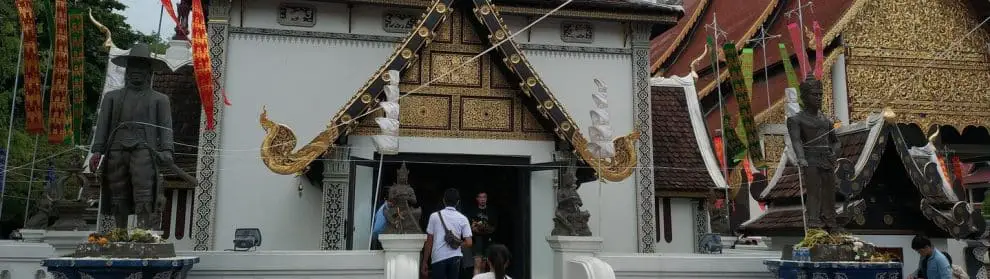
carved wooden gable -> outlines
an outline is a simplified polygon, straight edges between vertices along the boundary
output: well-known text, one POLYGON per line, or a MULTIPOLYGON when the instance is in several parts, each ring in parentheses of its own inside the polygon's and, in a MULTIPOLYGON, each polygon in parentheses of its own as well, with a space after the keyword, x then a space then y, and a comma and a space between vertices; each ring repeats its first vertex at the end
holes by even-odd
MULTIPOLYGON (((412 95, 400 99, 401 111, 401 136, 490 139, 553 140, 553 134, 540 123, 520 97, 518 81, 510 81, 503 72, 502 62, 498 56, 487 54, 458 69, 456 67, 490 47, 479 39, 472 22, 460 11, 455 9, 448 20, 442 21, 436 32, 436 39, 419 53, 418 57, 404 73, 400 88, 403 93, 414 90, 430 80, 438 79, 429 86, 421 89, 412 95), (453 70, 449 75, 443 75, 453 70)), ((354 135, 374 135, 380 132, 373 119, 381 115, 380 111, 372 117, 363 118, 354 135)), ((388 11, 384 18, 401 18, 399 11, 388 11)))
POLYGON ((842 34, 844 43, 849 46, 847 64, 850 109, 853 119, 865 119, 866 115, 879 110, 888 104, 898 115, 898 121, 916 123, 924 127, 934 124, 949 125, 961 129, 968 125, 987 125, 990 117, 990 68, 987 58, 989 38, 986 29, 981 28, 969 34, 981 21, 973 15, 966 0, 872 0, 863 5, 863 9, 842 34))

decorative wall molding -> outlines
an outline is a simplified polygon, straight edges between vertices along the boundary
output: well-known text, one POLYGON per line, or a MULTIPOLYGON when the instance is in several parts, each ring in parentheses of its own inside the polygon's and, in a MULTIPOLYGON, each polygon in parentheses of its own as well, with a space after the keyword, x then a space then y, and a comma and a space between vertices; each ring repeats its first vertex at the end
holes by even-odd
MULTIPOLYGON (((219 181, 219 150, 223 149, 220 136, 223 128, 223 111, 225 106, 222 93, 224 89, 226 53, 229 22, 230 1, 219 0, 210 2, 210 15, 207 26, 212 66, 213 92, 212 91, 214 101, 213 110, 216 121, 214 130, 204 130, 200 133, 197 160, 197 177, 199 183, 196 188, 195 197, 195 210, 193 222, 193 250, 204 251, 213 249, 215 239, 216 205, 217 188, 219 181)), ((201 116, 201 127, 205 127, 206 113, 201 116)))
POLYGON ((574 43, 593 43, 594 39, 594 26, 591 22, 568 21, 563 21, 561 24, 561 39, 563 42, 574 43))
POLYGON ((281 25, 287 26, 308 27, 312 27, 316 25, 317 15, 315 6, 307 4, 295 3, 282 3, 278 6, 277 13, 277 22, 281 25))
POLYGON ((420 17, 420 13, 404 10, 387 10, 383 12, 382 19, 382 27, 385 32, 394 33, 407 33, 413 29, 420 17))
POLYGON ((347 220, 349 215, 348 208, 348 192, 350 180, 350 148, 346 146, 338 146, 330 155, 328 160, 323 161, 324 167, 322 185, 322 225, 321 250, 346 250, 347 220))
MULTIPOLYGON (((307 38, 318 38, 361 41, 385 42, 399 43, 404 37, 394 36, 374 35, 343 33, 313 31, 291 30, 267 28, 247 27, 230 27, 228 32, 238 34, 246 34, 270 36, 298 37, 307 38)), ((520 48, 524 50, 530 50, 560 52, 589 53, 600 54, 615 54, 628 55, 632 54, 632 49, 628 48, 620 48, 598 47, 576 46, 550 45, 544 44, 519 44, 520 48)))
POLYGON ((650 79, 650 68, 648 53, 650 46, 649 38, 651 25, 643 23, 633 23, 632 34, 632 50, 633 84, 635 113, 634 124, 640 135, 638 142, 638 168, 636 172, 637 231, 638 253, 654 253, 656 243, 655 196, 653 163, 652 118, 650 79))

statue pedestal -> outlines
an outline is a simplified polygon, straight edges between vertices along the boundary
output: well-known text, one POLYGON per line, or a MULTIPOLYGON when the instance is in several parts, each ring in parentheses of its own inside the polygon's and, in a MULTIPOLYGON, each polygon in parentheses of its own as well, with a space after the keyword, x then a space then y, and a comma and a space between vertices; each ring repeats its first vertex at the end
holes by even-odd
POLYGON ((49 244, 54 247, 56 251, 56 255, 67 255, 72 253, 76 248, 79 245, 87 242, 88 237, 93 231, 60 231, 50 230, 45 233, 44 242, 49 244))
POLYGON ((819 262, 799 261, 777 260, 765 260, 764 263, 772 274, 772 278, 783 279, 812 278, 836 278, 859 279, 892 278, 902 278, 901 272, 903 264, 895 262, 883 263, 857 262, 819 262))
POLYGON ((47 258, 55 256, 55 251, 50 245, 43 243, 31 243, 20 241, 4 240, 0 240, 0 278, 51 278, 46 276, 36 277, 37 274, 45 274, 44 270, 37 264, 41 261, 47 258))
POLYGON ((35 229, 21 229, 17 231, 21 234, 21 236, 24 242, 33 243, 40 243, 44 242, 44 239, 46 235, 47 230, 35 229))
POLYGON ((62 257, 60 258, 51 258, 43 260, 42 265, 56 278, 92 278, 97 279, 168 278, 184 279, 193 265, 199 262, 199 257, 181 257, 150 259, 126 259, 104 258, 76 258, 62 257))
POLYGON ((419 278, 419 270, 422 250, 427 236, 426 234, 380 234, 379 239, 385 253, 386 267, 385 274, 387 279, 415 279, 419 278))
POLYGON ((581 256, 594 257, 596 253, 601 252, 603 239, 599 237, 567 236, 548 236, 547 240, 553 252, 553 267, 554 279, 560 279, 573 278, 566 273, 565 265, 573 259, 581 256))

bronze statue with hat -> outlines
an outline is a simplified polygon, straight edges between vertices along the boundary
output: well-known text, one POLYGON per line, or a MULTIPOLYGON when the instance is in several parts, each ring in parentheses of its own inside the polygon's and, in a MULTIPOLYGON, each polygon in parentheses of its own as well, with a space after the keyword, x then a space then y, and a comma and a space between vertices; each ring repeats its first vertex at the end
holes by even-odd
MULTIPOLYGON (((161 222, 159 209, 165 201, 159 196, 163 191, 159 171, 160 166, 176 169, 173 159, 173 133, 170 101, 168 96, 151 89, 153 72, 170 69, 165 62, 152 56, 149 45, 138 43, 131 48, 129 54, 116 57, 110 61, 116 65, 125 68, 125 87, 105 93, 101 102, 91 151, 93 155, 89 164, 90 171, 101 172, 101 214, 111 214, 116 228, 126 229, 129 215, 136 214, 137 228, 151 230, 159 230, 161 222)), ((180 171, 180 176, 189 180, 188 175, 180 171)))

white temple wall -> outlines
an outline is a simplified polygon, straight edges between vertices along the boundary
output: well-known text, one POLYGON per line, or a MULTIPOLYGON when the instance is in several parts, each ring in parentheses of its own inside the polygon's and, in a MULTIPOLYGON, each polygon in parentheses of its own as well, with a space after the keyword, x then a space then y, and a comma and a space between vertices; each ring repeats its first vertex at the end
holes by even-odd
POLYGON ((231 33, 226 77, 227 91, 233 105, 225 109, 222 138, 224 149, 219 158, 221 167, 217 196, 217 217, 215 251, 231 247, 234 229, 240 227, 259 227, 264 235, 263 250, 320 250, 321 218, 320 187, 304 185, 302 196, 295 190, 300 180, 293 176, 275 174, 265 167, 258 156, 264 132, 257 120, 263 106, 267 106, 270 118, 292 127, 301 145, 313 138, 324 128, 330 118, 353 94, 380 65, 368 61, 381 61, 393 50, 391 43, 231 33))
MULTIPOLYGON (((631 56, 627 54, 593 54, 539 50, 526 50, 526 54, 533 66, 561 104, 574 119, 576 126, 586 133, 591 121, 589 112, 594 106, 591 94, 597 90, 592 79, 597 78, 607 84, 609 93, 608 100, 612 126, 616 136, 621 136, 633 131, 633 101, 631 56)), ((603 207, 601 212, 592 212, 592 227, 597 229, 600 222, 597 218, 602 217, 609 222, 599 229, 593 231, 604 238, 604 252, 637 252, 636 231, 636 199, 634 175, 621 182, 608 182, 603 184, 602 200, 614 206, 603 207)), ((598 205, 598 182, 582 184, 580 193, 588 210, 598 205)))
POLYGON ((656 251, 659 253, 694 253, 696 244, 696 231, 695 219, 693 215, 693 210, 698 204, 690 199, 678 198, 671 198, 670 202, 671 218, 671 242, 667 243, 666 238, 663 218, 664 214, 664 208, 661 204, 656 215, 658 226, 656 251))
MULTIPOLYGON (((567 19, 548 17, 538 23, 528 30, 516 36, 515 40, 520 43, 524 43, 588 47, 628 48, 629 46, 625 38, 622 24, 618 22, 579 20, 567 19), (591 43, 584 43, 564 42, 561 37, 561 27, 563 22, 587 22, 593 25, 594 33, 594 37, 591 43)), ((512 33, 515 33, 531 23, 523 16, 509 15, 503 15, 503 20, 509 28, 512 33)))

